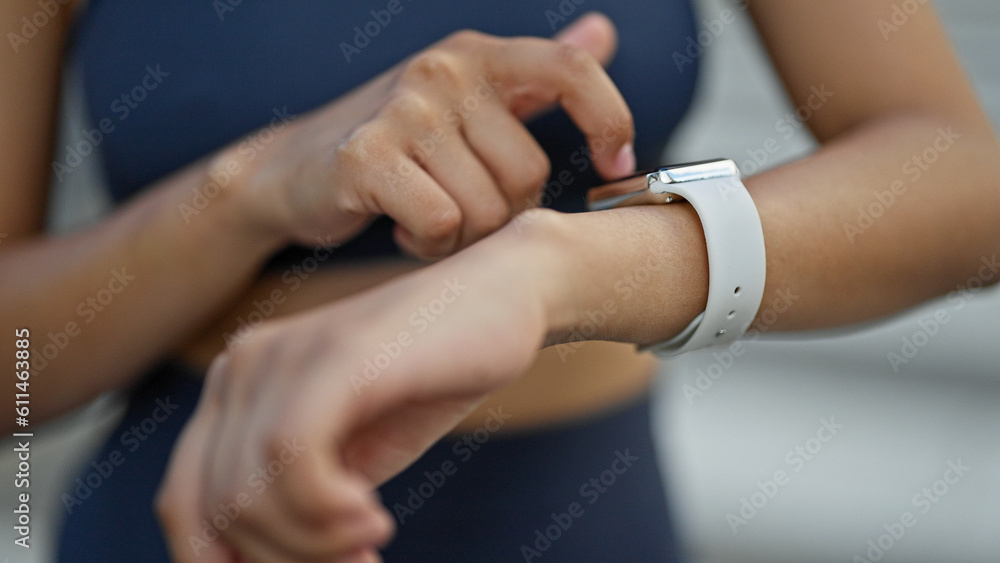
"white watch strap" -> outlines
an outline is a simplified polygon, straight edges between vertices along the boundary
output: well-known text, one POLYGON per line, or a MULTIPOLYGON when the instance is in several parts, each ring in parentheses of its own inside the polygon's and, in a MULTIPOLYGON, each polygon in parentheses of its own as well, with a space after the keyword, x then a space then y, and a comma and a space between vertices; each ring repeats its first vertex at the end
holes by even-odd
POLYGON ((647 189, 607 199, 591 205, 592 210, 629 203, 629 199, 636 201, 672 203, 682 198, 693 206, 701 220, 706 241, 709 266, 709 288, 706 309, 673 339, 644 348, 662 356, 671 356, 692 350, 730 344, 744 334, 755 317, 761 304, 766 276, 766 259, 763 232, 758 212, 750 195, 740 180, 738 168, 730 159, 666 168, 647 174, 647 189))

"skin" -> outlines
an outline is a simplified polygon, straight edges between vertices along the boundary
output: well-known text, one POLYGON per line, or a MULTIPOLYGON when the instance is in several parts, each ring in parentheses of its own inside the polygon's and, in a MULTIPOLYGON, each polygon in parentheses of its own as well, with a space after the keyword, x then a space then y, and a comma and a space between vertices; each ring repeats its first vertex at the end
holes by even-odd
MULTIPOLYGON (((62 238, 45 237, 41 232, 51 149, 63 28, 72 14, 68 8, 25 46, 0 52, 0 71, 17 79, 0 94, 4 126, 0 138, 11 172, 0 184, 0 224, 6 236, 0 245, 0 330, 8 334, 30 322, 35 350, 47 344, 49 333, 74 334, 32 381, 32 421, 41 421, 87 402, 102 392, 127 385, 158 360, 189 346, 252 285, 263 261, 289 243, 336 245, 359 233, 376 215, 385 214, 397 220, 396 240, 407 252, 425 258, 438 258, 477 241, 535 202, 548 175, 548 159, 520 121, 559 103, 591 139, 599 138, 607 118, 619 123, 623 133, 596 156, 595 167, 609 179, 631 172, 634 166, 631 114, 597 59, 608 60, 614 49, 614 35, 568 34, 559 42, 534 38, 501 40, 473 32, 456 33, 347 95, 276 130, 273 141, 251 163, 240 159, 237 142, 158 182, 94 228, 62 238), (180 206, 191 205, 193 191, 222 176, 230 181, 198 215, 184 217, 180 206), (96 314, 87 315, 99 290, 113 284, 116 271, 136 278, 96 314), (447 111, 478 91, 481 76, 495 81, 477 111, 457 119, 447 111), (418 141, 440 138, 441 149, 426 157, 417 150, 418 141)), ((29 2, 4 3, 0 17, 12 22, 38 8, 29 2)), ((14 357, 14 339, 3 339, 2 348, 14 357)), ((2 383, 14 386, 14 374, 5 372, 2 383)))
MULTIPOLYGON (((436 265, 327 307, 271 324, 215 363, 209 375, 209 387, 178 446, 160 498, 160 513, 179 559, 195 561, 184 539, 199 532, 195 522, 217 512, 217 502, 233 502, 240 478, 280 455, 282 445, 298 438, 304 462, 295 461, 200 557, 223 562, 237 551, 249 559, 291 561, 375 561, 377 547, 391 536, 392 519, 371 494, 372 487, 406 466, 488 392, 517 378, 530 363, 538 346, 566 343, 590 313, 616 298, 614 284, 652 259, 660 266, 630 301, 622 298, 592 338, 643 344, 670 338, 704 307, 707 296, 707 257, 699 219, 687 205, 640 207, 570 216, 529 210, 487 239, 436 265), (445 280, 460 280, 469 289, 447 309, 447 322, 435 323, 368 385, 350 376, 406 326, 408 314, 435 297, 445 280)), ((891 3, 860 0, 834 6, 789 1, 755 2, 750 8, 795 103, 807 103, 811 85, 823 83, 839 93, 808 125, 823 147, 810 157, 746 180, 761 217, 767 249, 767 275, 762 314, 794 294, 795 304, 770 321, 759 313, 758 329, 801 330, 850 324, 890 314, 965 284, 1000 248, 998 143, 968 86, 929 7, 919 13, 887 44, 873 23, 889 11, 891 3), (871 200, 900 177, 902 165, 932 146, 948 128, 959 136, 864 234, 852 241, 843 230, 871 200)))
MULTIPOLYGON (((448 260, 333 305, 264 325, 244 344, 216 363, 195 417, 178 444, 158 506, 178 559, 193 561, 187 539, 221 502, 236 500, 231 485, 282 453, 284 441, 298 439, 306 451, 197 560, 227 561, 238 551, 248 560, 374 560, 374 547, 387 539, 391 521, 371 495, 372 486, 398 471, 459 420, 487 393, 514 380, 530 366, 540 346, 568 341, 587 314, 614 296, 613 284, 654 256, 660 265, 655 277, 601 326, 595 338, 645 344, 670 337, 704 307, 708 273, 700 224, 690 208, 680 205, 565 216, 533 210, 448 260), (470 288, 426 333, 360 394, 348 376, 406 325, 409 313, 434 298, 451 278, 470 288)), ((799 298, 769 329, 792 330, 847 324, 887 314, 948 291, 976 274, 981 257, 995 254, 999 238, 996 142, 928 6, 886 43, 874 24, 889 12, 891 2, 852 0, 834 7, 775 0, 750 7, 794 102, 806 103, 810 87, 824 82, 837 94, 808 124, 823 146, 814 156, 747 180, 764 225, 769 265, 764 307, 786 290, 799 298), (933 144, 939 127, 951 127, 962 137, 853 245, 842 226, 900 175, 900 165, 933 144)), ((151 273, 76 337, 37 381, 35 415, 50 416, 126 382, 207 324, 232 295, 245 288, 262 259, 282 243, 345 227, 358 228, 396 199, 372 197, 364 177, 346 176, 364 197, 338 199, 326 209, 301 188, 338 172, 315 164, 359 124, 343 125, 353 115, 376 115, 390 104, 374 90, 343 101, 367 112, 324 109, 289 128, 257 170, 241 173, 229 190, 190 225, 178 227, 175 207, 227 159, 225 151, 164 181, 103 225, 70 239, 49 240, 38 236, 47 166, 60 40, 38 36, 31 43, 34 55, 0 57, 0 71, 27 79, 0 94, 5 122, 1 142, 18 173, 4 183, 0 220, 11 233, 0 249, 0 277, 8 290, 0 300, 4 331, 29 315, 38 334, 61 327, 72 308, 101 286, 124 258, 151 273), (267 186, 287 188, 288 199, 253 205, 267 186), (153 331, 133 330, 149 318, 164 319, 153 331), (313 158, 292 158, 313 146, 313 158), (188 267, 181 271, 169 267, 181 259, 188 267)), ((396 239, 414 253, 436 257, 474 242, 498 224, 495 218, 461 206, 463 186, 433 175, 424 199, 409 203, 436 209, 436 185, 461 209, 463 220, 447 222, 448 212, 419 214, 396 239), (489 218, 482 227, 466 228, 465 216, 489 218), (438 220, 423 229, 419 219, 430 216, 438 220)), ((512 89, 508 112, 520 118, 563 96, 512 89)), ((594 55, 613 31, 596 21, 579 43, 594 55)), ((631 164, 610 151, 598 157, 598 168, 610 179, 631 164)), ((32 6, 11 1, 0 14, 14 22, 32 6)), ((516 213, 519 200, 501 184, 495 193, 516 213)), ((393 133, 413 140, 419 127, 393 133)), ((400 113, 386 112, 387 124, 400 123, 400 113)), ((572 55, 570 68, 580 69, 584 56, 572 55)), ((384 76, 375 85, 400 84, 384 76)))
MULTIPOLYGON (((469 32, 454 35, 349 94, 275 131, 275 138, 253 163, 242 162, 239 173, 231 167, 240 141, 156 183, 104 221, 83 232, 57 238, 41 234, 48 174, 63 34, 73 12, 68 6, 25 46, 0 53, 5 75, 19 78, 0 94, 5 125, 0 136, 10 158, 11 181, 0 183, 0 220, 6 232, 0 252, 0 323, 8 333, 29 319, 35 351, 48 343, 47 335, 65 332, 71 339, 45 367, 33 370, 31 421, 37 423, 84 403, 103 391, 128 385, 158 359, 176 353, 198 366, 200 352, 216 353, 224 341, 212 328, 235 317, 231 309, 275 280, 253 278, 264 259, 289 242, 334 244, 351 237, 382 212, 398 220, 397 242, 411 253, 429 259, 466 247, 508 221, 513 214, 533 205, 548 174, 548 161, 519 121, 559 103, 592 138, 599 136, 610 118, 622 133, 602 151, 594 150, 597 169, 609 179, 633 170, 631 115, 600 65, 610 59, 616 42, 607 24, 586 23, 566 30, 556 42, 534 39, 500 40, 469 32), (191 204, 192 191, 228 174, 230 183, 210 205, 186 222, 178 207, 191 204), (445 111, 477 90, 479 76, 498 81, 478 111, 456 123, 445 111), (116 271, 135 278, 87 323, 79 310, 93 306, 95 292, 108 286, 116 271), (443 138, 441 150, 428 157, 413 149, 415 141, 443 138), (411 172, 402 191, 397 173, 409 163, 411 172)), ((640 392, 651 362, 632 359, 633 367, 623 366, 623 382, 581 387, 578 396, 529 406, 510 427, 575 415, 640 392)), ((341 296, 413 268, 414 264, 371 266, 319 275, 293 298, 298 302, 281 313, 341 296)), ((0 15, 12 22, 37 8, 31 3, 9 3, 0 15)), ((616 354, 634 358, 634 352, 620 345, 616 354)), ((13 339, 1 344, 13 356, 13 339)), ((4 373, 4 384, 14 384, 13 374, 4 373)), ((614 355, 599 354, 607 364, 614 355)))

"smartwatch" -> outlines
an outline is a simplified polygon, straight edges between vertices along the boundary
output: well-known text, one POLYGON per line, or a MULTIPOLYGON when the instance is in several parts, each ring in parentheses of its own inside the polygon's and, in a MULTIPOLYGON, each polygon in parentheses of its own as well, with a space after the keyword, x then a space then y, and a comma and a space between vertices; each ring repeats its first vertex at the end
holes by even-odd
POLYGON ((678 334, 669 340, 642 348, 665 358, 693 350, 730 344, 743 336, 757 314, 763 295, 766 273, 765 245, 761 223, 755 204, 742 182, 737 165, 732 160, 718 159, 706 161, 668 166, 641 173, 592 190, 588 193, 588 209, 594 211, 636 205, 672 203, 686 201, 693 206, 702 224, 707 246, 709 269, 709 288, 706 309, 678 334))

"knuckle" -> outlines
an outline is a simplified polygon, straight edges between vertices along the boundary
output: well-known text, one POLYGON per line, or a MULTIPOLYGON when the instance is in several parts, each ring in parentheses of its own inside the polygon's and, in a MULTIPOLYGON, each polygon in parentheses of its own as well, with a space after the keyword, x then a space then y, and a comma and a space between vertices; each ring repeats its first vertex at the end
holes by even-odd
POLYGON ((370 208, 370 202, 366 198, 376 184, 373 172, 384 170, 386 162, 391 159, 393 147, 383 124, 375 122, 367 122, 359 127, 346 138, 340 142, 334 150, 334 164, 328 179, 337 189, 326 191, 333 211, 362 215, 367 213, 370 208))
POLYGON ((560 43, 555 45, 554 60, 558 70, 562 72, 565 77, 571 80, 578 80, 592 73, 598 65, 597 61, 585 50, 568 44, 560 43))
POLYGON ((423 129, 430 129, 434 127, 437 121, 437 112, 431 100, 421 93, 410 90, 404 90, 393 97, 386 107, 388 116, 393 122, 406 122, 414 124, 423 129))
POLYGON ((519 162, 518 169, 505 179, 503 187, 504 191, 515 207, 519 207, 526 201, 534 201, 545 186, 545 182, 551 175, 551 163, 543 151, 537 150, 524 155, 519 162))
POLYGON ((379 153, 380 140, 383 136, 381 128, 376 122, 367 122, 354 129, 352 133, 337 144, 334 150, 337 167, 344 167, 349 170, 363 168, 376 161, 379 153))
POLYGON ((402 74, 403 80, 434 84, 449 88, 459 88, 464 82, 461 60, 459 55, 448 50, 439 48, 431 48, 416 55, 406 64, 402 74))
POLYGON ((474 47, 478 45, 483 45, 489 36, 483 33, 469 29, 464 29, 452 33, 445 39, 444 44, 462 50, 474 47))
POLYGON ((499 200, 493 205, 489 206, 482 216, 477 222, 474 229, 477 235, 481 237, 491 234, 506 224, 512 214, 509 207, 503 200, 499 200))
POLYGON ((333 174, 341 174, 352 175, 363 169, 366 158, 367 151, 365 147, 365 141, 360 138, 360 134, 357 131, 349 137, 341 141, 334 149, 334 157, 335 165, 333 168, 333 174))
MULTIPOLYGON (((354 189, 341 189, 335 191, 332 195, 332 203, 335 210, 346 215, 361 216, 366 215, 371 207, 367 202, 363 194, 354 189)), ((358 187, 365 190, 367 189, 367 184, 361 183, 358 187)))
POLYGON ((426 222, 418 236, 432 243, 438 243, 446 241, 450 238, 461 228, 462 220, 462 215, 457 206, 452 205, 448 205, 432 211, 428 214, 426 222))
POLYGON ((527 155, 522 163, 522 168, 524 176, 524 180, 520 188, 522 194, 530 193, 536 190, 550 177, 551 171, 551 163, 546 155, 540 151, 532 151, 527 155))

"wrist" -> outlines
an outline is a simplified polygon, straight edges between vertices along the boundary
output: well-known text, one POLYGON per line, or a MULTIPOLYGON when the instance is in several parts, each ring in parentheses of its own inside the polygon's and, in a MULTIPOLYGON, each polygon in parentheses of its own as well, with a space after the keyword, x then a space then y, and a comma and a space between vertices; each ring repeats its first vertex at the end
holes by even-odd
POLYGON ((208 160, 202 168, 195 197, 200 197, 204 202, 204 212, 209 215, 203 222, 216 231, 215 235, 232 239, 243 250, 264 256, 269 255, 290 243, 290 237, 274 224, 267 222, 261 210, 269 205, 261 196, 262 190, 254 189, 253 183, 257 181, 258 167, 239 153, 239 145, 233 145, 222 150, 208 160))
POLYGON ((573 279, 573 262, 578 256, 579 249, 573 233, 574 226, 569 215, 544 208, 536 208, 520 213, 493 237, 496 249, 511 262, 509 270, 515 274, 516 291, 529 300, 531 307, 538 312, 539 323, 546 345, 558 340, 572 325, 577 317, 577 304, 573 285, 577 280, 573 279))
POLYGON ((645 344, 671 338, 704 309, 707 297, 708 273, 705 242, 698 216, 689 205, 678 204, 670 206, 644 206, 593 213, 563 214, 547 210, 532 210, 515 219, 502 231, 523 250, 514 253, 525 256, 515 267, 524 277, 543 314, 546 345, 582 340, 605 340, 645 344))

